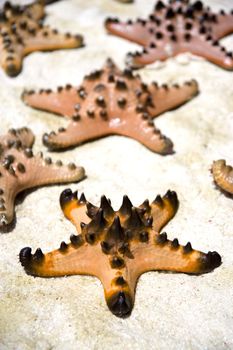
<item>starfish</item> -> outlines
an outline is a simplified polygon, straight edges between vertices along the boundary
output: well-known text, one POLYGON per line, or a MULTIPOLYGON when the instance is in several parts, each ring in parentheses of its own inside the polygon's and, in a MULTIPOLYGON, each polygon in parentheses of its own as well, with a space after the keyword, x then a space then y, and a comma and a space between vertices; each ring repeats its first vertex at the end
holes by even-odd
POLYGON ((74 163, 71 163, 67 166, 63 166, 61 161, 58 160, 54 165, 50 157, 43 159, 43 155, 41 152, 34 156, 31 148, 34 142, 34 136, 31 130, 25 127, 18 129, 10 129, 6 135, 0 136, 0 229, 13 222, 14 214, 14 205, 15 199, 18 193, 26 189, 49 184, 66 183, 81 180, 84 176, 84 169, 81 167, 76 167, 74 163))
POLYGON ((173 57, 181 53, 189 52, 195 55, 203 57, 213 63, 223 68, 233 70, 233 57, 231 52, 226 52, 226 49, 219 44, 218 40, 233 32, 233 9, 230 14, 226 14, 223 9, 219 13, 215 13, 208 7, 204 7, 201 1, 196 1, 192 4, 187 0, 171 0, 167 6, 162 1, 158 1, 155 6, 154 10, 147 20, 139 19, 135 22, 130 20, 127 22, 121 22, 116 18, 106 18, 105 26, 108 32, 138 44, 144 47, 143 51, 132 54, 128 54, 127 59, 128 64, 134 68, 138 68, 145 65, 150 64, 158 60, 163 61, 170 57, 173 57))
POLYGON ((153 151, 162 154, 168 154, 173 152, 173 145, 171 141, 160 133, 160 131, 154 126, 153 119, 162 113, 178 106, 189 100, 198 93, 198 87, 196 81, 192 80, 187 82, 182 86, 176 84, 170 87, 165 84, 159 87, 157 83, 154 82, 149 85, 144 84, 139 75, 134 76, 131 70, 127 69, 120 71, 110 58, 106 64, 102 70, 98 70, 93 72, 84 78, 82 85, 78 87, 72 87, 70 84, 65 87, 58 87, 57 92, 53 92, 50 90, 41 90, 36 93, 33 90, 24 92, 22 96, 25 103, 33 107, 44 110, 67 116, 70 120, 67 129, 61 128, 58 133, 52 132, 43 136, 43 142, 50 149, 60 149, 80 144, 86 141, 113 134, 123 135, 137 140, 153 151))
POLYGON ((72 35, 69 33, 63 34, 59 34, 57 30, 43 25, 43 20, 45 16, 43 1, 39 1, 27 6, 14 6, 9 2, 5 2, 3 9, 0 13, 0 64, 5 71, 9 76, 13 77, 19 74, 22 68, 23 57, 35 51, 49 51, 53 50, 75 48, 83 46, 83 38, 79 35, 72 35))
POLYGON ((212 172, 215 183, 224 191, 229 193, 233 195, 233 167, 229 165, 226 165, 226 161, 222 159, 213 162, 211 172, 212 172))
POLYGON ((67 189, 60 195, 60 204, 66 218, 72 222, 78 231, 78 235, 71 235, 69 245, 62 241, 60 248, 44 255, 39 247, 33 255, 30 247, 25 247, 20 251, 19 258, 27 274, 42 277, 56 277, 72 275, 91 275, 99 278, 103 285, 107 304, 112 313, 119 317, 124 317, 130 314, 134 304, 136 283, 141 274, 153 270, 161 270, 181 272, 189 274, 199 274, 210 272, 221 264, 221 256, 216 252, 204 253, 193 249, 189 242, 184 246, 180 245, 176 238, 171 241, 167 239, 167 233, 158 233, 175 214, 178 208, 178 201, 176 193, 169 190, 162 198, 159 194, 151 204, 146 200, 138 207, 134 207, 128 197, 124 195, 122 205, 118 211, 114 211, 109 200, 103 195, 99 208, 88 202, 83 194, 78 198, 77 193, 67 189))

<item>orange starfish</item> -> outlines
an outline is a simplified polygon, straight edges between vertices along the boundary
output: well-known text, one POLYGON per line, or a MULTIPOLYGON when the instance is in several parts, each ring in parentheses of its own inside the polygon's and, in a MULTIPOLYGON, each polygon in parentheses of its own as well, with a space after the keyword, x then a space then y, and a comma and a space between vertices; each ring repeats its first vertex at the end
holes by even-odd
POLYGON ((222 10, 218 14, 211 11, 210 7, 205 7, 201 1, 196 1, 192 4, 187 0, 171 0, 167 6, 162 1, 158 1, 152 14, 145 20, 140 18, 135 22, 130 20, 125 23, 120 21, 116 18, 108 18, 104 24, 108 32, 138 44, 144 47, 143 51, 128 55, 127 61, 134 69, 155 62, 157 59, 163 61, 170 57, 173 57, 181 53, 190 52, 195 55, 204 57, 211 62, 223 68, 233 70, 233 58, 231 52, 226 52, 226 49, 219 44, 218 40, 233 32, 233 10, 231 14, 227 14, 222 10))
POLYGON ((165 84, 159 87, 155 82, 149 85, 144 84, 139 75, 133 76, 131 69, 125 69, 123 72, 119 70, 110 58, 103 69, 96 71, 85 77, 81 86, 75 87, 68 85, 63 88, 59 86, 56 93, 49 90, 40 90, 39 94, 32 91, 24 92, 22 97, 25 103, 36 108, 52 112, 72 118, 67 128, 61 128, 58 133, 53 132, 44 135, 43 140, 44 144, 51 149, 60 149, 77 145, 90 140, 113 134, 123 135, 137 140, 153 151, 162 154, 168 154, 173 152, 173 145, 171 141, 160 133, 154 126, 153 119, 164 112, 179 106, 189 100, 198 93, 198 86, 195 80, 187 82, 182 86, 176 84, 170 87, 165 84))
POLYGON ((178 200, 175 192, 168 191, 164 197, 158 196, 150 205, 147 199, 137 208, 133 206, 128 197, 124 196, 122 205, 118 211, 114 211, 109 201, 105 196, 101 197, 100 209, 86 200, 83 193, 78 199, 77 193, 67 189, 60 195, 60 204, 65 216, 74 224, 78 232, 77 236, 73 235, 70 237, 71 243, 62 242, 60 248, 44 255, 39 248, 31 255, 31 248, 27 247, 22 249, 19 255, 21 263, 28 274, 41 277, 55 277, 79 274, 96 276, 103 284, 107 305, 115 316, 124 317, 130 314, 134 305, 136 283, 141 274, 153 270, 161 270, 181 272, 191 274, 199 274, 209 272, 221 264, 221 256, 216 252, 203 253, 192 249, 190 242, 184 246, 180 245, 177 239, 169 241, 166 233, 158 234, 161 230, 175 214, 178 208, 178 200))
POLYGON ((63 166, 61 161, 57 161, 54 165, 49 157, 43 159, 43 154, 39 153, 34 157, 31 148, 34 142, 34 136, 30 129, 26 128, 22 128, 20 129, 10 129, 6 135, 0 137, 0 228, 4 227, 12 222, 14 217, 14 205, 15 199, 18 193, 30 188, 49 184, 74 182, 80 180, 85 176, 83 167, 76 167, 74 163, 71 163, 67 166, 63 166))
POLYGON ((222 159, 213 162, 211 171, 215 182, 222 190, 227 192, 233 195, 233 167, 229 165, 226 165, 226 161, 222 159))
POLYGON ((51 28, 43 25, 43 20, 45 16, 43 1, 37 1, 31 5, 25 6, 13 6, 10 2, 6 2, 0 15, 0 64, 7 74, 12 77, 17 75, 21 72, 23 58, 30 53, 36 51, 49 51, 53 50, 75 48, 83 46, 83 39, 81 35, 59 34, 57 30, 51 28))

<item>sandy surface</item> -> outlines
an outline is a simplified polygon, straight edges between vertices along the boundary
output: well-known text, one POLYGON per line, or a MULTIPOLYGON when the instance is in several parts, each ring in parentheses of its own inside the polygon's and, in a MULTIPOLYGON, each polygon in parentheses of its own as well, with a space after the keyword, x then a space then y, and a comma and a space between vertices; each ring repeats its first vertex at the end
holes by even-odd
MULTIPOLYGON (((22 247, 31 246, 33 251, 40 246, 44 252, 57 248, 62 240, 68 241, 70 234, 75 233, 74 227, 64 218, 59 206, 58 198, 65 185, 39 189, 29 194, 16 208, 17 224, 12 232, 0 235, 0 349, 26 350, 31 349, 108 349, 233 349, 233 230, 232 226, 233 200, 226 197, 215 188, 209 171, 210 165, 214 159, 224 158, 233 164, 233 73, 225 71, 201 59, 184 55, 176 59, 171 59, 159 68, 151 66, 139 71, 147 83, 153 80, 172 83, 194 78, 199 82, 201 92, 198 97, 175 111, 169 112, 157 119, 156 124, 175 144, 175 155, 163 157, 153 153, 134 140, 116 136, 105 138, 62 153, 53 153, 53 159, 61 159, 65 162, 73 161, 85 167, 88 178, 78 184, 71 185, 71 189, 83 191, 91 202, 98 205, 101 194, 110 197, 115 208, 119 207, 123 194, 128 194, 136 206, 146 198, 153 199, 158 193, 163 194, 169 189, 176 190, 180 201, 180 208, 176 216, 166 228, 170 240, 177 237, 182 244, 191 241, 194 248, 204 251, 215 250, 222 254, 223 264, 212 273, 200 276, 190 276, 182 274, 146 273, 140 279, 137 287, 135 307, 129 319, 121 320, 112 315, 106 306, 101 284, 96 278, 76 276, 67 278, 43 279, 27 276, 18 261, 18 253, 22 247)), ((51 114, 30 109, 21 102, 20 97, 23 88, 52 88, 66 83, 79 84, 84 74, 102 65, 107 56, 112 56, 123 69, 126 52, 135 50, 137 46, 106 34, 102 24, 107 15, 116 15, 122 18, 146 16, 153 7, 154 0, 136 0, 135 5, 122 5, 112 0, 69 0, 48 6, 46 22, 65 31, 84 33, 86 49, 32 54, 25 59, 23 73, 14 79, 9 79, 0 69, 0 107, 1 133, 5 133, 10 127, 30 126, 37 135, 35 150, 48 153, 40 140, 43 133, 66 125, 66 121, 51 114)), ((231 0, 207 0, 212 7, 229 9, 232 4, 231 0)), ((233 50, 233 36, 222 41, 229 49, 233 50)))

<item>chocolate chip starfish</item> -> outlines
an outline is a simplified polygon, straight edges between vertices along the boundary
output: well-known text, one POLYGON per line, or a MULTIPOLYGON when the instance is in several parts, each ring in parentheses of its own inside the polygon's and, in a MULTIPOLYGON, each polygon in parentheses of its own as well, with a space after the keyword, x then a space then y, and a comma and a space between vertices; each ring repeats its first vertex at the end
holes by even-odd
POLYGON ((114 211, 109 201, 105 196, 101 197, 100 209, 86 200, 83 193, 78 199, 77 193, 67 189, 60 195, 60 204, 65 216, 75 225, 79 235, 71 235, 69 245, 62 241, 60 248, 44 255, 39 248, 31 255, 31 248, 25 247, 20 251, 19 258, 27 273, 34 276, 47 277, 56 277, 79 274, 96 276, 103 284, 107 305, 114 315, 121 317, 128 316, 131 312, 134 304, 136 283, 141 274, 153 270, 161 270, 181 272, 191 274, 200 274, 212 271, 221 264, 221 256, 216 252, 210 252, 206 254, 192 249, 190 242, 184 246, 180 245, 177 239, 171 241, 167 239, 167 233, 158 234, 161 230, 175 214, 178 208, 178 200, 175 192, 168 191, 164 197, 158 196, 150 205, 147 199, 137 208, 133 206, 128 197, 124 195, 122 205, 118 211, 114 211))
POLYGON ((215 182, 222 190, 227 192, 233 195, 233 167, 229 165, 226 165, 226 161, 222 159, 213 162, 211 171, 215 182))
POLYGON ((51 28, 43 25, 43 19, 45 16, 43 1, 39 1, 27 6, 13 6, 10 2, 6 2, 3 9, 0 13, 0 64, 7 74, 12 77, 17 75, 21 72, 23 58, 30 53, 36 51, 48 51, 60 49, 76 48, 83 45, 83 39, 81 35, 59 34, 57 30, 51 28))
POLYGON ((108 135, 115 134, 126 136, 137 140, 153 151, 162 154, 168 154, 173 152, 173 145, 171 141, 160 133, 154 126, 153 119, 162 113, 181 105, 197 94, 198 90, 197 84, 194 80, 187 82, 182 86, 176 84, 170 87, 165 84, 159 87, 155 82, 147 85, 142 82, 140 76, 133 76, 131 69, 125 69, 122 73, 110 59, 108 59, 105 67, 101 70, 96 71, 85 77, 82 85, 77 88, 70 85, 64 87, 58 87, 57 92, 53 92, 50 90, 41 90, 37 94, 33 91, 25 91, 22 97, 25 103, 36 108, 52 112, 72 118, 67 129, 61 128, 58 133, 53 132, 44 135, 43 140, 44 144, 51 149, 60 149, 80 144, 87 141, 108 135))
POLYGON ((61 161, 57 161, 54 165, 50 157, 43 159, 42 153, 39 153, 34 157, 31 148, 34 142, 34 136, 31 130, 27 128, 22 128, 20 129, 10 129, 6 135, 0 137, 0 228, 4 227, 12 222, 14 217, 14 206, 15 198, 19 192, 21 192, 26 189, 48 184, 65 183, 81 180, 84 176, 84 169, 81 167, 76 167, 74 163, 71 163, 67 166, 63 166, 61 161))
POLYGON ((213 13, 209 7, 204 7, 201 1, 196 1, 192 4, 187 0, 171 0, 168 5, 159 0, 156 4, 154 10, 147 20, 139 19, 135 22, 130 20, 127 22, 121 22, 116 18, 108 18, 104 24, 108 32, 143 46, 144 50, 127 56, 127 61, 130 66, 137 68, 155 62, 157 59, 163 61, 169 58, 185 52, 189 52, 195 55, 204 57, 211 62, 223 68, 233 70, 233 59, 232 52, 226 52, 226 49, 219 44, 218 40, 233 32, 233 9, 230 14, 226 14, 222 9, 219 13, 213 13))

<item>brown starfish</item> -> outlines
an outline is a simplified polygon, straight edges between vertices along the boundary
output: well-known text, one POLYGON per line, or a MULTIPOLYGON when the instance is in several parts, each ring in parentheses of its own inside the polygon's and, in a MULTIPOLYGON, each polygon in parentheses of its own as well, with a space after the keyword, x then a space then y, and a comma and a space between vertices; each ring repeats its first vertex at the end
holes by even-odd
POLYGON ((109 201, 105 196, 101 196, 101 203, 99 208, 86 201, 84 194, 77 198, 77 193, 67 189, 60 195, 60 204, 65 216, 74 224, 79 234, 70 236, 71 243, 62 242, 60 248, 44 255, 39 248, 32 256, 30 247, 23 248, 19 255, 21 263, 29 275, 44 277, 53 277, 80 274, 97 276, 103 284, 107 304, 112 313, 119 317, 129 316, 134 304, 136 283, 141 274, 153 270, 161 270, 181 272, 191 274, 199 274, 209 272, 221 264, 221 256, 216 252, 208 252, 207 254, 194 250, 189 242, 182 247, 176 239, 169 241, 166 233, 158 234, 161 230, 176 213, 178 206, 178 200, 175 192, 168 191, 164 197, 158 196, 150 205, 147 199, 137 208, 133 206, 128 197, 124 196, 122 205, 118 211, 114 211, 109 201))
POLYGON ((76 167, 74 163, 71 163, 67 166, 63 166, 61 161, 57 161, 54 165, 50 157, 43 159, 43 155, 41 152, 34 157, 31 148, 34 142, 34 136, 31 130, 27 128, 22 128, 20 129, 10 129, 6 135, 0 137, 0 228, 9 224, 13 221, 14 215, 14 206, 15 198, 19 192, 21 192, 26 189, 43 185, 59 183, 66 183, 81 180, 84 176, 84 169, 81 167, 76 167))
POLYGON ((43 138, 44 144, 51 149, 59 149, 80 144, 86 141, 102 137, 107 135, 116 134, 130 137, 139 141, 151 150, 163 154, 167 154, 172 153, 173 144, 169 139, 162 135, 159 130, 154 127, 153 119, 162 113, 178 106, 189 100, 198 93, 198 86, 195 80, 187 82, 182 86, 176 84, 170 87, 165 84, 159 87, 155 82, 149 85, 144 84, 139 75, 133 76, 131 69, 125 69, 122 73, 109 58, 103 70, 96 71, 85 77, 82 85, 77 88, 68 85, 64 88, 58 87, 57 93, 50 90, 40 90, 39 94, 32 91, 24 92, 22 97, 25 103, 36 108, 52 112, 72 118, 67 129, 61 128, 58 134, 53 132, 49 134, 45 134, 43 138))
POLYGON ((127 22, 121 22, 116 18, 108 18, 105 23, 105 27, 110 33, 136 43, 144 47, 143 51, 128 55, 127 60, 132 67, 137 68, 155 62, 157 59, 163 61, 170 57, 186 52, 190 52, 195 55, 201 56, 213 63, 223 68, 233 70, 233 57, 231 52, 226 52, 225 48, 219 45, 218 40, 233 32, 233 9, 231 14, 227 14, 222 10, 218 14, 211 11, 210 7, 204 7, 201 1, 196 1, 190 4, 189 0, 171 0, 167 6, 162 1, 158 1, 153 12, 147 20, 139 19, 135 22, 130 20, 127 22))
POLYGON ((57 30, 51 28, 43 25, 43 19, 45 16, 44 6, 42 1, 39 1, 27 6, 13 6, 10 2, 6 2, 2 11, 0 14, 0 64, 7 74, 12 77, 17 75, 21 72, 23 58, 30 53, 36 51, 47 51, 61 49, 75 48, 83 46, 83 39, 81 35, 59 34, 57 30))
POLYGON ((229 165, 226 165, 226 161, 222 159, 213 162, 211 172, 212 172, 215 183, 223 190, 233 195, 233 167, 229 165))

